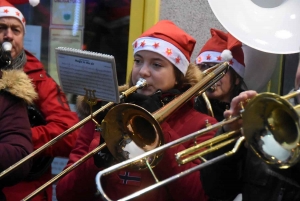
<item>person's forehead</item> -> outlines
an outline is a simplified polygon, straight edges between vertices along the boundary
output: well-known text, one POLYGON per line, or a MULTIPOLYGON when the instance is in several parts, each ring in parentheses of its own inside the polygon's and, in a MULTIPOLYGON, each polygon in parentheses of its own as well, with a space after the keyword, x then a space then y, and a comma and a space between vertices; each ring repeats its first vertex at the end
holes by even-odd
POLYGON ((21 26, 21 27, 23 26, 20 20, 14 17, 0 17, 0 23, 8 24, 16 26, 21 26))

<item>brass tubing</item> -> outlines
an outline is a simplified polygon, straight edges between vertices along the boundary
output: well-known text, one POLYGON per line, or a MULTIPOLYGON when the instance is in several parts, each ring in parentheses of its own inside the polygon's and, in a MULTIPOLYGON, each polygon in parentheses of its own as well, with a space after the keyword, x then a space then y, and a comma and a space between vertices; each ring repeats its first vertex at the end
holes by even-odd
POLYGON ((182 151, 175 154, 175 157, 178 164, 186 164, 186 163, 198 158, 201 156, 202 156, 208 153, 206 153, 202 155, 201 154, 197 154, 197 156, 191 156, 184 158, 186 156, 190 154, 194 153, 202 148, 206 148, 208 149, 218 146, 219 149, 220 148, 224 146, 221 146, 215 145, 220 142, 237 136, 237 134, 240 134, 240 129, 237 130, 228 132, 220 135, 201 143, 186 149, 182 151))
MULTIPOLYGON (((87 117, 76 124, 59 135, 50 141, 31 153, 22 159, 11 166, 0 173, 0 178, 2 177, 13 170, 18 167, 23 163, 28 160, 34 157, 42 151, 56 143, 56 142, 75 130, 77 129, 89 121, 93 117, 89 116, 87 117)), ((104 106, 99 109, 93 113, 93 116, 95 116, 104 110, 114 105, 114 103, 113 102, 109 102, 104 106)))
POLYGON ((281 97, 283 99, 287 100, 292 98, 299 94, 300 94, 300 90, 297 90, 291 93, 281 97))
MULTIPOLYGON (((236 153, 239 149, 241 145, 245 138, 244 135, 237 140, 233 149, 223 154, 205 162, 179 173, 159 182, 145 188, 118 200, 119 201, 125 201, 139 196, 156 188, 167 184, 173 181, 183 177, 189 174, 208 166, 224 159, 236 153)), ((96 182, 97 188, 102 195, 103 199, 108 201, 112 201, 105 193, 102 188, 100 181, 101 177, 107 174, 109 174, 108 173, 107 169, 105 169, 101 171, 96 175, 96 182)), ((120 164, 118 164, 111 167, 111 170, 116 168, 112 167, 117 166, 120 164)), ((121 166, 126 164, 126 160, 121 166)))
POLYGON ((204 156, 228 145, 234 142, 236 142, 237 139, 235 138, 231 139, 229 139, 214 146, 203 151, 186 158, 180 160, 180 164, 185 164, 199 158, 204 156))
MULTIPOLYGON (((50 141, 31 153, 22 159, 6 169, 0 173, 0 178, 2 177, 16 168, 26 161, 34 157, 39 153, 49 147, 56 143, 57 141, 66 136, 86 123, 101 112, 108 108, 112 107, 115 103, 113 102, 109 102, 93 113, 76 124, 59 135, 50 141)), ((120 98, 121 99, 125 98, 126 97, 130 94, 137 90, 137 89, 142 88, 147 84, 145 80, 144 79, 140 79, 136 84, 137 85, 133 86, 124 92, 121 93, 120 98)))
POLYGON ((84 162, 86 161, 91 157, 96 154, 101 150, 106 147, 106 143, 103 143, 90 152, 80 159, 70 166, 64 170, 47 182, 40 187, 24 198, 21 200, 24 201, 28 200, 32 198, 44 189, 46 188, 55 182, 59 179, 67 174, 73 170, 84 162))
POLYGON ((199 93, 199 90, 203 90, 203 88, 207 89, 207 84, 211 83, 212 84, 214 83, 210 82, 216 78, 216 77, 219 79, 223 78, 218 75, 225 73, 223 72, 229 68, 229 62, 225 62, 220 65, 216 65, 217 68, 213 68, 215 70, 206 75, 196 84, 181 95, 176 98, 168 104, 154 113, 153 114, 154 119, 159 123, 163 122, 167 117, 177 109, 181 107, 182 105, 188 101, 194 96, 199 93))

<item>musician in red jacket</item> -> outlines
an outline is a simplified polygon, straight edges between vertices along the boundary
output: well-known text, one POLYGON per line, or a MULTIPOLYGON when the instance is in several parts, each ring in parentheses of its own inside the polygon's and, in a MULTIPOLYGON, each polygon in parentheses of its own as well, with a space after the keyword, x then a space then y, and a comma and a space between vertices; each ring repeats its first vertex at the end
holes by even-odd
MULTIPOLYGON (((196 41, 189 35, 170 21, 166 20, 162 20, 144 33, 133 43, 134 53, 134 64, 131 79, 129 86, 133 85, 137 82, 139 78, 143 78, 147 81, 147 86, 130 95, 125 101, 141 106, 152 113, 171 101, 176 97, 201 80, 201 72, 195 64, 190 64, 190 58, 196 41)), ((100 170, 109 166, 116 162, 109 153, 101 150, 101 153, 90 159, 58 181, 56 190, 58 201, 101 200, 100 196, 96 196, 95 176, 100 170)), ((216 122, 214 118, 198 112, 194 109, 193 100, 189 100, 181 107, 170 115, 161 125, 164 141, 167 143, 183 137, 193 132, 197 131, 206 127, 206 121, 212 124, 216 122)), ((146 194, 139 196, 136 200, 150 201, 155 200, 163 201, 170 200, 181 200, 198 201, 207 199, 199 179, 200 173, 197 171, 146 194)), ((126 168, 108 175, 103 178, 103 187, 110 198, 114 200, 121 198, 155 183, 155 181, 149 170, 138 171, 126 168)), ((191 146, 194 142, 190 141, 164 151, 162 159, 154 169, 159 181, 167 178, 197 165, 200 161, 196 161, 180 166, 176 163, 174 154, 191 146)), ((68 167, 99 145, 99 143, 103 143, 100 139, 100 133, 95 131, 95 126, 94 122, 90 121, 82 128, 76 143, 75 148, 71 152, 67 166, 68 167)), ((196 139, 200 142, 210 139, 214 134, 213 130, 196 139)), ((98 117, 98 121, 101 121, 101 117, 98 117)))
MULTIPOLYGON (((61 90, 59 86, 55 82, 47 73, 43 67, 42 63, 31 54, 25 50, 24 51, 23 43, 25 32, 25 19, 21 12, 8 2, 2 0, 0 3, 0 44, 6 41, 12 43, 11 57, 12 55, 12 69, 22 69, 29 77, 32 81, 39 96, 34 101, 34 106, 41 114, 45 121, 45 125, 37 125, 32 128, 32 138, 34 149, 37 149, 69 128, 78 122, 78 118, 76 113, 70 110, 65 94, 61 90)), ((56 156, 67 157, 75 143, 78 133, 76 130, 74 133, 70 134, 48 149, 39 156, 34 158, 33 169, 27 178, 22 182, 14 186, 4 189, 8 201, 20 200, 51 179, 51 159, 56 156)), ((44 200, 52 200, 52 188, 49 187, 31 200, 37 201, 44 200)), ((25 1, 20 0, 19 3, 24 3, 25 1)), ((12 1, 17 4, 16 0, 12 1)))

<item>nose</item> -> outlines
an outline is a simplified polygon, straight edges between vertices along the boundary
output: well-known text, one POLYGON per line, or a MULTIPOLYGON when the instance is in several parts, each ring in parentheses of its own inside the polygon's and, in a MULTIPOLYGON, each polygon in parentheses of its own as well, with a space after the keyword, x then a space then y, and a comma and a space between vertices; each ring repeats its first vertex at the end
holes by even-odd
POLYGON ((12 41, 13 37, 13 33, 11 29, 9 28, 7 28, 4 33, 4 40, 7 41, 12 41))
POLYGON ((140 69, 139 73, 142 78, 149 77, 151 73, 150 74, 150 69, 148 64, 145 62, 144 62, 142 67, 140 69))

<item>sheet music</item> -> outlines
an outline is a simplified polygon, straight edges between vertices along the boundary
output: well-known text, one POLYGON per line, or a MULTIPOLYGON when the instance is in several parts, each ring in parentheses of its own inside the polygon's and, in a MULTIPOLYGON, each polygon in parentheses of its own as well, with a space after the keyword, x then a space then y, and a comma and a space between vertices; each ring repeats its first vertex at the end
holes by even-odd
POLYGON ((65 93, 70 93, 78 95, 86 95, 85 89, 94 90, 96 98, 99 99, 111 102, 120 103, 119 97, 118 86, 116 72, 115 61, 113 56, 104 54, 80 50, 69 48, 60 47, 55 49, 56 53, 57 64, 58 74, 62 88, 65 93))

